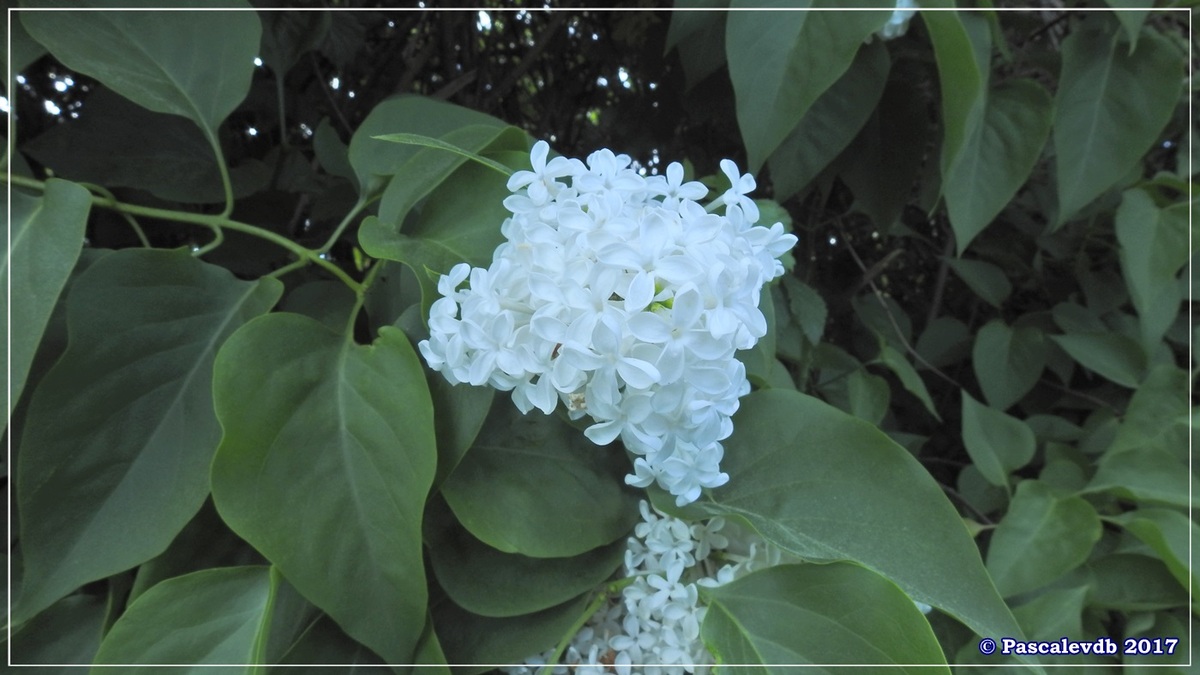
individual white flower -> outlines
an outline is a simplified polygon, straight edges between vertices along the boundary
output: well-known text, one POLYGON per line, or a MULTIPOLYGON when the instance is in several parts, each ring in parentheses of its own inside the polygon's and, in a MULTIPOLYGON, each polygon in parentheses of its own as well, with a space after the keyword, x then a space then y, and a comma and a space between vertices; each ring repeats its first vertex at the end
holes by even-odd
POLYGON ((549 145, 539 141, 531 151, 531 170, 515 173, 507 185, 513 193, 503 203, 513 215, 500 226, 505 238, 487 269, 456 265, 437 282, 440 298, 433 303, 429 320, 430 337, 418 346, 427 363, 453 383, 466 382, 512 392, 513 403, 524 413, 537 409, 549 415, 561 400, 572 419, 593 418, 585 434, 600 446, 619 439, 635 458, 627 483, 643 487, 656 483, 674 495, 681 506, 729 479, 719 469, 723 439, 730 435, 738 398, 750 390, 743 365, 735 359, 735 350, 751 348, 767 331, 759 304, 762 286, 784 272, 779 259, 797 240, 778 223, 769 228, 755 225, 760 213, 748 194, 756 187, 753 176, 741 173, 730 159, 720 163, 732 187, 706 207, 697 202, 709 193, 700 182, 684 182, 682 165, 669 164, 666 176, 644 178, 632 169, 630 158, 602 148, 586 159, 549 158, 549 145))

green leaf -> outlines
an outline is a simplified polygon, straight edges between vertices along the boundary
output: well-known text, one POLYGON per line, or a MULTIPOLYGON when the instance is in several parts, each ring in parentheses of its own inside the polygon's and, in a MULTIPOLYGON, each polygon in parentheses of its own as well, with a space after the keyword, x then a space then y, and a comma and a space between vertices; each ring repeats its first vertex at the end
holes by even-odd
POLYGON ((949 173, 943 173, 944 193, 959 256, 969 244, 1002 210, 1028 178, 1038 159, 1049 134, 1051 121, 1051 98, 1043 87, 1030 79, 1012 79, 1000 84, 987 93, 981 124, 971 126, 962 147, 962 154, 949 173))
POLYGON ((20 631, 14 633, 11 640, 11 662, 14 667, 35 664, 73 664, 84 667, 92 663, 100 644, 106 607, 103 597, 82 594, 67 597, 59 601, 21 627, 20 631))
POLYGON ((1143 345, 1151 346, 1159 341, 1178 315, 1183 297, 1176 275, 1188 259, 1188 205, 1183 202, 1160 210, 1145 190, 1130 190, 1125 192, 1115 219, 1116 234, 1121 247, 1120 257, 1122 270, 1132 302, 1140 318, 1143 345))
MULTIPOLYGON (((806 664, 835 664, 889 666, 888 672, 950 674, 945 664, 945 658, 929 624, 909 598, 888 580, 854 563, 780 565, 764 569, 722 586, 700 591, 709 604, 700 636, 714 655, 718 665, 761 666, 750 672, 791 672, 780 666, 806 664)), ((839 669, 814 668, 815 673, 836 673, 839 669)))
POLYGON ((1063 335, 1049 337, 1075 360, 1086 368, 1120 385, 1135 389, 1145 375, 1147 366, 1145 353, 1136 341, 1117 333, 1070 333, 1063 335))
POLYGON ((259 663, 262 656, 261 647, 271 620, 271 602, 280 579, 266 567, 249 566, 205 570, 167 580, 153 587, 132 604, 114 625, 101 644, 92 672, 98 674, 109 672, 106 664, 139 664, 138 672, 203 674, 212 670, 204 665, 259 663))
MULTIPOLYGON (((722 69, 726 62, 725 35, 725 20, 728 12, 714 11, 695 12, 685 11, 672 11, 672 23, 667 36, 667 45, 674 44, 682 64, 686 91, 691 90, 712 74, 722 69), (684 25, 683 29, 676 31, 676 21, 684 25)), ((676 8, 693 7, 724 9, 729 8, 729 0, 683 0, 674 4, 676 8)))
POLYGON ((776 359, 776 352, 777 346, 775 304, 770 289, 760 300, 759 304, 767 325, 767 331, 751 349, 736 351, 734 357, 744 364, 747 378, 757 386, 768 386, 776 359))
POLYGON ((869 216, 880 230, 886 231, 899 219, 904 207, 909 201, 923 164, 926 147, 933 138, 928 109, 920 91, 909 81, 895 78, 886 85, 879 104, 854 141, 841 155, 849 162, 840 175, 855 196, 855 209, 869 216))
POLYGON ((792 316, 803 332, 806 339, 814 346, 820 343, 824 331, 828 313, 827 305, 820 294, 810 286, 792 276, 785 276, 783 280, 784 288, 788 298, 788 306, 792 316))
MULTIPOLYGON (((10 31, 8 44, 11 50, 11 71, 7 70, 8 66, 8 50, 0 57, 0 61, 5 63, 6 72, 10 72, 14 75, 19 74, 35 61, 47 53, 45 47, 31 38, 28 34, 20 20, 22 12, 16 12, 10 24, 10 31)), ((13 91, 9 84, 5 84, 5 92, 13 91)))
POLYGON ((1133 554, 1112 554, 1087 564, 1085 574, 1091 580, 1092 592, 1089 598, 1089 606, 1098 609, 1111 609, 1125 612, 1148 611, 1187 606, 1190 596, 1175 580, 1162 561, 1152 557, 1133 554))
POLYGON ((917 341, 915 348, 924 360, 935 367, 942 367, 959 361, 967 354, 970 341, 970 334, 966 325, 960 320, 953 317, 938 316, 927 325, 917 341))
POLYGON ((1169 450, 1148 445, 1135 451, 1106 453, 1101 459, 1095 473, 1085 492, 1111 492, 1121 497, 1149 504, 1164 504, 1187 508, 1195 508, 1191 495, 1200 492, 1200 487, 1186 460, 1182 460, 1169 450))
MULTIPOLYGON (((749 171, 754 174, 798 124, 812 105, 849 68, 864 40, 888 20, 889 12, 738 11, 729 14, 726 23, 726 54, 736 99, 738 124, 749 156, 749 171)), ((746 8, 803 9, 828 5, 820 0, 798 3, 776 0, 764 4, 735 0, 730 4, 733 9, 746 8)), ((891 3, 872 0, 865 5, 891 9, 891 3)))
POLYGON ((1200 530, 1194 522, 1185 515, 1177 511, 1159 508, 1142 508, 1111 518, 1153 549, 1185 590, 1198 587, 1197 575, 1189 570, 1189 550, 1190 542, 1200 540, 1200 530))
POLYGON ((1011 292, 1012 286, 1002 269, 995 265, 984 261, 959 258, 946 258, 947 264, 967 285, 973 292, 990 305, 999 308, 1011 292))
POLYGON ((730 476, 729 483, 713 492, 711 501, 701 503, 711 515, 733 514, 742 517, 767 539, 787 551, 812 560, 853 560, 893 581, 913 599, 937 607, 982 635, 1019 635, 1019 629, 985 572, 978 550, 954 507, 918 461, 873 426, 844 414, 811 397, 785 390, 766 390, 746 396, 734 418, 735 432, 727 441, 722 467, 730 476), (932 542, 936 542, 938 556, 928 555, 932 542))
MULTIPOLYGON (((242 101, 248 92, 261 37, 261 25, 254 11, 110 11, 21 12, 24 28, 68 68, 92 77, 129 99, 150 110, 183 116, 196 122, 215 146, 217 127, 242 101)), ((238 0, 207 0, 190 3, 189 8, 251 9, 249 5, 238 0)), ((72 2, 64 0, 38 0, 38 8, 79 8, 82 4, 93 6, 104 4, 72 2)), ((161 5, 148 0, 121 2, 124 8, 152 9, 161 5)))
POLYGON ((280 11, 265 11, 260 14, 264 22, 262 34, 261 57, 263 61, 273 72, 275 78, 280 81, 303 54, 318 48, 324 40, 332 22, 331 12, 307 11, 296 12, 280 11))
MULTIPOLYGON (((441 184, 473 156, 495 165, 493 160, 481 157, 477 153, 490 149, 512 149, 525 146, 526 135, 515 127, 499 127, 487 125, 474 125, 457 129, 446 134, 438 142, 454 149, 449 151, 439 145, 419 144, 423 147, 397 168, 395 176, 383 193, 379 211, 380 219, 400 232, 405 218, 415 205, 441 184)), ((400 136, 414 136, 411 134, 393 134, 375 138, 387 140, 400 136)), ((510 169, 503 167, 503 171, 511 173, 510 169)))
POLYGON ((456 604, 472 613, 492 617, 511 617, 540 611, 568 601, 601 585, 621 566, 627 543, 621 539, 578 556, 566 558, 533 558, 499 551, 482 543, 460 527, 455 527, 430 546, 430 560, 438 582, 456 604))
POLYGON ((867 121, 881 98, 891 65, 887 50, 880 41, 861 48, 845 73, 818 98, 769 158, 776 199, 785 200, 805 187, 852 142, 867 121))
POLYGON ((1147 31, 1133 53, 1111 30, 1083 27, 1071 32, 1062 44, 1063 64, 1055 103, 1054 142, 1057 161, 1057 182, 1059 201, 1058 223, 1064 222, 1127 174, 1153 144, 1168 121, 1178 102, 1184 75, 1184 56, 1181 50, 1155 31, 1147 31))
POLYGON ((1131 53, 1136 47, 1137 40, 1144 22, 1150 11, 1145 3, 1138 0, 1105 0, 1107 5, 1117 11, 1112 13, 1121 24, 1126 33, 1129 43, 1129 49, 1131 53))
POLYGON ((366 647, 347 636, 330 617, 324 615, 312 624, 296 641, 289 650, 269 672, 281 675, 329 675, 337 667, 336 672, 346 675, 376 675, 383 671, 378 667, 385 665, 384 661, 366 647))
POLYGON ((905 389, 918 398, 933 417, 941 422, 941 420, 923 380, 904 355, 886 343, 881 343, 881 350, 878 358, 878 362, 890 369, 898 378, 905 389))
POLYGON ((292 289, 280 304, 280 311, 302 314, 318 321, 330 329, 340 333, 345 328, 350 320, 351 312, 357 309, 355 293, 341 281, 330 279, 319 279, 301 284, 292 289))
POLYGON ((201 262, 185 250, 130 249, 114 252, 97 261, 73 285, 67 304, 69 347, 41 382, 32 400, 21 445, 17 487, 26 575, 21 600, 14 614, 19 623, 78 586, 125 570, 160 554, 199 509, 208 492, 207 469, 221 434, 212 405, 212 364, 218 348, 237 327, 274 306, 283 288, 277 280, 241 281, 224 269, 201 262))
POLYGON ((944 180, 949 180, 961 158, 965 156, 976 130, 983 122, 986 105, 988 76, 990 71, 990 36, 986 18, 977 13, 932 11, 920 13, 933 43, 940 83, 944 137, 940 157, 941 174, 944 180))
POLYGON ((378 140, 376 136, 395 133, 413 133, 435 138, 460 128, 473 125, 506 126, 502 121, 488 115, 455 105, 418 96, 405 95, 382 102, 374 108, 354 133, 349 145, 349 161, 358 179, 361 195, 373 192, 372 185, 378 185, 379 177, 390 177, 406 161, 419 151, 417 147, 378 140))
POLYGON ((195 517, 188 523, 165 551, 137 568, 127 602, 132 602, 145 592, 163 580, 208 568, 227 567, 259 563, 263 560, 251 547, 231 532, 220 518, 210 501, 206 501, 195 517))
MULTIPOLYGON (((129 187, 144 190, 162 199, 184 203, 221 203, 225 198, 221 177, 212 149, 202 133, 191 123, 177 116, 151 112, 104 88, 88 95, 87 113, 76 120, 65 119, 23 146, 24 151, 61 177, 112 187, 129 187)), ((246 196, 266 187, 271 172, 265 163, 251 159, 230 170, 235 197, 246 196)))
POLYGON ((886 380, 878 376, 871 374, 864 369, 859 369, 851 373, 845 380, 846 394, 846 405, 842 408, 847 412, 873 425, 878 426, 887 412, 890 399, 890 390, 886 380))
POLYGON ((478 165, 470 164, 462 167, 430 194, 419 218, 401 233, 375 216, 366 218, 359 228, 359 244, 367 254, 377 258, 400 262, 412 268, 422 288, 422 317, 428 317, 428 309, 436 296, 436 277, 431 278, 427 270, 440 274, 448 272, 455 264, 465 262, 477 267, 486 267, 490 262, 495 248, 505 240, 499 228, 509 214, 503 205, 504 198, 510 194, 504 181, 492 171, 478 165))
POLYGON ((438 464, 434 485, 440 487, 453 472, 474 442, 482 428, 491 408, 496 390, 490 387, 474 387, 467 384, 450 385, 440 373, 428 373, 428 383, 435 411, 435 428, 438 452, 438 464))
POLYGON ((215 364, 214 391, 217 414, 225 433, 212 465, 213 500, 226 523, 274 563, 307 599, 333 617, 349 634, 395 664, 410 661, 424 622, 426 597, 420 527, 425 499, 433 480, 436 462, 432 406, 421 367, 409 342, 398 329, 384 327, 373 346, 359 346, 308 317, 278 312, 256 320, 235 334, 221 351, 215 364))
POLYGON ((1186 461, 1188 454, 1189 427, 1179 419, 1188 414, 1190 406, 1188 394, 1189 382, 1187 372, 1174 366, 1160 365, 1153 369, 1133 394, 1112 444, 1107 452, 1111 454, 1148 449, 1160 450, 1186 461))
POLYGON ((513 175, 513 170, 508 167, 455 144, 440 139, 418 134, 406 133, 394 133, 381 135, 372 137, 378 140, 434 149, 458 155, 492 169, 507 177, 513 175))
POLYGON ((454 671, 471 675, 491 670, 492 666, 484 664, 521 664, 525 658, 541 653, 555 646, 584 615, 588 609, 588 595, 582 595, 559 605, 536 613, 507 618, 490 618, 473 614, 448 601, 432 607, 436 632, 449 662, 462 666, 478 664, 471 668, 456 667, 454 671))
POLYGON ((8 409, 11 413, 20 397, 37 349, 58 299, 79 256, 91 203, 90 194, 82 187, 62 180, 49 179, 42 197, 33 197, 16 190, 11 191, 10 233, 11 249, 6 249, 0 268, 0 275, 11 281, 8 292, 0 302, 0 315, 9 335, 10 379, 8 409), (11 297, 17 301, 9 306, 11 297))
POLYGON ((1040 481, 1026 480, 1018 484, 1008 510, 993 534, 988 551, 987 566, 1001 594, 1007 597, 1042 587, 1083 563, 1100 538, 1102 526, 1094 507, 1080 496, 1061 496, 1040 481))
POLYGON ((1018 401, 1035 386, 1043 371, 1046 359, 1046 345, 1043 333, 1038 328, 1031 326, 1008 327, 1001 319, 994 319, 980 329, 975 339, 972 355, 972 364, 978 381, 989 404, 996 409, 1005 410, 1018 401))
POLYGON ((1032 458, 1036 448, 1036 442, 1033 432, 1025 423, 998 410, 981 404, 963 390, 962 395, 962 429, 963 441, 968 453, 979 470, 988 481, 997 486, 1007 487, 1009 473, 1026 465, 1032 458))
POLYGON ((1051 590, 1020 606, 1014 608, 1013 612, 1030 640, 1054 640, 1064 636, 1078 641, 1087 637, 1082 626, 1082 616, 1088 593, 1087 585, 1073 588, 1051 590))
POLYGON ((357 181, 355 173, 349 162, 347 145, 342 142, 328 117, 322 118, 316 129, 313 140, 313 151, 321 167, 328 173, 334 176, 339 176, 351 181, 357 181))
POLYGON ((621 446, 596 447, 583 434, 554 417, 533 413, 523 416, 512 406, 499 401, 493 408, 474 445, 442 487, 442 493, 459 520, 477 539, 500 551, 534 557, 564 557, 578 555, 627 536, 638 519, 636 495, 624 488, 623 475, 631 469, 621 446))

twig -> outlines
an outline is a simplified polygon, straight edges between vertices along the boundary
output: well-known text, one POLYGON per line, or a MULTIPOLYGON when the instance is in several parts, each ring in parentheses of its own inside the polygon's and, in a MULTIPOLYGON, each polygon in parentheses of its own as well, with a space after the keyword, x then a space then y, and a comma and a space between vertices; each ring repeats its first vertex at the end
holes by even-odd
POLYGON ((354 131, 347 119, 341 110, 328 85, 324 78, 325 77, 315 56, 314 52, 310 51, 308 54, 309 60, 315 73, 320 86, 324 92, 333 110, 347 137, 352 136, 354 131))
POLYGON ((523 56, 518 64, 492 92, 488 102, 481 108, 489 111, 497 105, 502 97, 527 73, 557 35, 566 21, 567 13, 563 12, 553 14, 553 19, 539 35, 537 41, 527 53, 523 56))
MULTIPOLYGON (((898 322, 884 298, 882 293, 875 284, 873 278, 868 278, 867 283, 889 320, 896 335, 908 353, 921 364, 946 381, 958 388, 962 388, 959 383, 923 358, 914 348, 903 334, 898 322)), ((865 278, 868 270, 847 237, 840 220, 835 218, 835 223, 839 230, 841 237, 852 257, 863 273, 865 278)))
POLYGON ((955 240, 951 233, 947 238, 944 248, 935 284, 934 294, 932 300, 926 323, 926 327, 930 326, 937 316, 943 297, 946 281, 948 277, 949 257, 954 253, 955 240))

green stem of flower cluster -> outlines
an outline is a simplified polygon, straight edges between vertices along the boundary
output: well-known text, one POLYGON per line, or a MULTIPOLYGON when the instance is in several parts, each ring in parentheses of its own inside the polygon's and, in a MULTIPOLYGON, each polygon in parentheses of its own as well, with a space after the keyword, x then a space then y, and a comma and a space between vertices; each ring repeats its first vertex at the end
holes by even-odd
POLYGON ((609 595, 609 589, 605 588, 597 592, 585 611, 568 630, 540 671, 538 675, 552 675, 553 670, 565 652, 572 639, 586 624, 589 619, 607 602, 609 595))
MULTIPOLYGON (((130 216, 141 216, 197 225, 213 229, 216 234, 215 244, 223 237, 222 229, 226 228, 260 238, 276 244, 297 256, 297 263, 314 264, 323 268, 343 282, 361 298, 366 286, 356 281, 340 267, 321 257, 321 252, 309 249, 281 235, 259 227, 230 219, 227 213, 216 215, 197 214, 124 203, 108 196, 92 194, 92 204, 130 216)), ((40 190, 45 190, 45 182, 13 174, 11 183, 40 190)), ((210 242, 202 251, 211 249, 214 245, 210 242)), ((228 182, 227 174, 222 177, 228 182)), ((290 270, 291 265, 284 268, 290 270)))

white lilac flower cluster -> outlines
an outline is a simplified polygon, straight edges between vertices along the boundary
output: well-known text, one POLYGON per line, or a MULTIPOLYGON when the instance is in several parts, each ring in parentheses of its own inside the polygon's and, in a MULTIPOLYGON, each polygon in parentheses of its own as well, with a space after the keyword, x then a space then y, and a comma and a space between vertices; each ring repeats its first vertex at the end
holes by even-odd
POLYGON ((513 401, 523 413, 536 408, 549 415, 562 400, 574 420, 589 414, 594 422, 584 433, 599 446, 619 438, 636 457, 628 483, 643 488, 655 482, 675 496, 680 506, 698 499, 702 488, 720 486, 729 479, 718 467, 740 397, 750 391, 744 368, 734 351, 752 348, 768 327, 758 306, 763 285, 785 271, 778 259, 797 242, 778 222, 769 228, 755 225, 760 211, 747 194, 756 188, 755 180, 726 159, 720 165, 732 186, 706 207, 699 203, 709 192, 700 182, 684 182, 682 165, 671 163, 664 176, 640 176, 627 156, 600 149, 583 161, 560 157, 547 161, 549 145, 539 141, 531 151, 532 171, 519 171, 510 178, 505 206, 513 214, 501 226, 507 241, 497 248, 487 269, 460 264, 441 277, 429 320, 430 337, 418 345, 427 363, 453 383, 466 382, 512 392, 513 401))
MULTIPOLYGON (((660 675, 704 674, 713 661, 699 636, 706 609, 699 601, 698 586, 720 586, 751 572, 781 563, 781 553, 756 535, 720 517, 696 525, 664 514, 641 502, 642 522, 636 526, 634 537, 629 538, 625 558, 625 574, 631 580, 619 596, 600 608, 573 638, 553 671, 557 675, 566 675, 570 666, 578 675, 598 675, 602 673, 660 675)), ((554 649, 527 659, 524 666, 503 669, 512 675, 533 675, 554 656, 554 649)))

